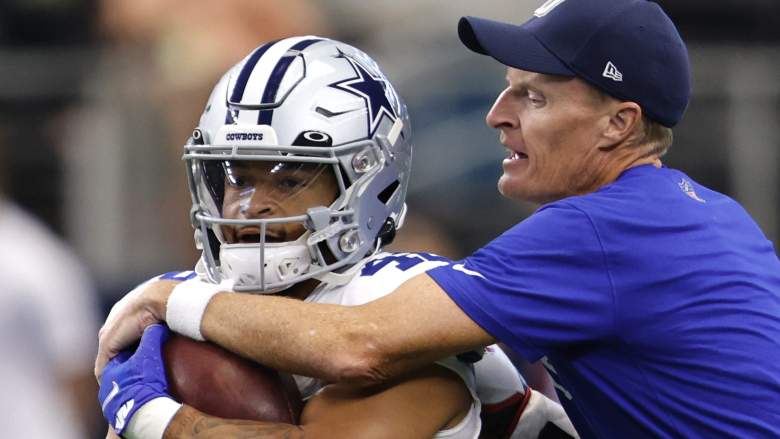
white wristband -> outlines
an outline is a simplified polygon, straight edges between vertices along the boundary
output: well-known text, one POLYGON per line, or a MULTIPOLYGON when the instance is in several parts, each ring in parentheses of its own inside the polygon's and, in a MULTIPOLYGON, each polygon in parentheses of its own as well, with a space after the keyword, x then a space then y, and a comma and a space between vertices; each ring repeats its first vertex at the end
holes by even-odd
POLYGON ((170 398, 164 397, 159 397, 145 403, 141 408, 136 411, 127 427, 123 433, 123 437, 127 439, 162 439, 165 431, 168 425, 179 409, 183 405, 170 398))
POLYGON ((205 341, 200 329, 202 317, 209 302, 213 296, 224 289, 218 285, 207 283, 196 278, 181 283, 174 288, 167 302, 166 321, 171 330, 178 333, 199 341, 205 341))

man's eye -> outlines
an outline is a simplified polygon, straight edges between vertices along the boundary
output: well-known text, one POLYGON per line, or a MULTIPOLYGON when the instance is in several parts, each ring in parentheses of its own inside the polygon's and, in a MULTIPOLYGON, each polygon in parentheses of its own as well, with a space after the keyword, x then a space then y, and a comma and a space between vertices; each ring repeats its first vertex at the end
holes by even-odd
POLYGON ((305 182, 304 180, 292 177, 284 177, 277 180, 277 186, 285 190, 292 190, 297 189, 304 186, 305 182))
POLYGON ((241 188, 246 187, 247 183, 246 179, 242 177, 231 174, 233 175, 228 175, 227 179, 230 186, 236 188, 241 188))
POLYGON ((543 104, 545 101, 543 97, 538 94, 534 92, 529 92, 527 93, 527 97, 532 104, 539 105, 543 104))

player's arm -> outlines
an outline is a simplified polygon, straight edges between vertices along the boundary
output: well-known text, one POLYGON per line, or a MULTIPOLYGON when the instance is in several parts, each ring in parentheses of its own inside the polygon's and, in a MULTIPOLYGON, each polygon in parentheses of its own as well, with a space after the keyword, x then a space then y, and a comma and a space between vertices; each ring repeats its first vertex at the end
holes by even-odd
POLYGON ((428 366, 407 377, 379 386, 361 389, 344 385, 329 385, 309 400, 303 412, 300 427, 295 425, 223 419, 210 416, 184 405, 172 420, 164 435, 164 439, 239 438, 306 438, 321 439, 340 438, 392 439, 401 437, 413 439, 431 438, 437 431, 457 425, 468 413, 471 406, 471 397, 462 380, 452 372, 440 366, 428 366))
POLYGON ((301 427, 285 424, 227 420, 207 416, 170 399, 161 348, 170 335, 168 329, 162 325, 153 325, 145 331, 135 352, 125 351, 110 361, 102 378, 98 397, 104 416, 114 430, 129 439, 189 438, 290 437, 329 438, 430 438, 436 431, 456 425, 466 415, 477 416, 476 412, 470 411, 472 398, 463 380, 456 373, 437 365, 431 365, 405 377, 368 388, 360 388, 343 385, 329 386, 312 398, 303 411, 301 427))
POLYGON ((163 439, 171 439, 220 438, 224 439, 241 438, 281 438, 288 439, 305 438, 304 433, 301 427, 296 425, 276 423, 262 423, 253 421, 219 418, 207 415, 187 405, 183 405, 177 413, 165 431, 163 439))
MULTIPOLYGON (((429 276, 423 274, 409 280, 389 295, 364 305, 351 307, 310 303, 277 296, 222 293, 213 296, 195 325, 205 338, 255 361, 283 370, 336 382, 376 383, 444 357, 493 343, 495 339, 470 319, 429 276)), ((107 360, 137 339, 146 325, 166 319, 168 299, 176 283, 165 281, 151 284, 142 293, 135 296, 113 319, 109 319, 101 330, 96 372, 98 377, 107 360)))

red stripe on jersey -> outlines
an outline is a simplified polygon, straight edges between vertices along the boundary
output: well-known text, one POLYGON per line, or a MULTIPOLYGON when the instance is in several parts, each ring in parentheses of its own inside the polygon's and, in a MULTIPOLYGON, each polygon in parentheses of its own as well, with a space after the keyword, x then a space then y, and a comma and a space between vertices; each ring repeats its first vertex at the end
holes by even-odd
POLYGON ((508 398, 494 404, 489 404, 483 405, 481 415, 483 426, 482 430, 480 434, 480 439, 506 439, 510 438, 516 427, 522 414, 527 406, 530 399, 531 391, 530 387, 523 393, 516 393, 508 398))

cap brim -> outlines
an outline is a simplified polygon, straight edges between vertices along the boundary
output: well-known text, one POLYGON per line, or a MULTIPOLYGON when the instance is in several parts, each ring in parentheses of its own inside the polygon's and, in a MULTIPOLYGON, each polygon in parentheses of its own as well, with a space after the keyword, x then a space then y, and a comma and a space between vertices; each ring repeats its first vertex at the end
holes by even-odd
POLYGON ((551 52, 544 47, 529 31, 520 26, 481 18, 468 16, 461 18, 458 24, 458 34, 461 41, 466 47, 477 53, 490 56, 505 65, 523 70, 547 74, 567 76, 577 76, 574 72, 570 69, 551 52))

